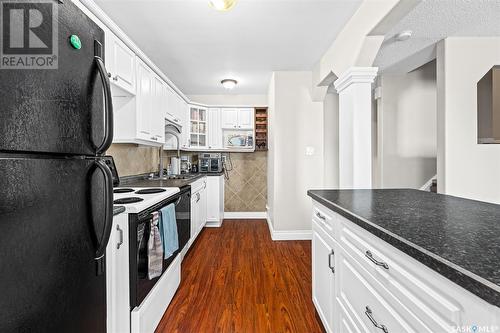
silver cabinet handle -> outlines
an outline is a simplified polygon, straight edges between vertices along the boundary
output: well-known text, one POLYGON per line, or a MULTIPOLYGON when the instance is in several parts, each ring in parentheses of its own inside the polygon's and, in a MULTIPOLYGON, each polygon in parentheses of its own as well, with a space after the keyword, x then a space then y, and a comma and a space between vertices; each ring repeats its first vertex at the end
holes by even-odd
POLYGON ((151 139, 157 141, 158 139, 158 138, 153 136, 152 138, 151 136, 151 139))
POLYGON ((332 260, 334 257, 334 250, 332 249, 328 256, 328 265, 334 275, 335 271, 335 269, 333 265, 332 264, 332 260))
POLYGON ((115 76, 111 79, 114 81, 118 81, 119 78, 118 75, 115 76))
POLYGON ((197 201, 195 202, 199 202, 201 198, 199 193, 197 193, 197 201))
POLYGON ((317 217, 324 221, 326 220, 326 217, 324 216, 319 212, 317 212, 316 215, 317 217))
POLYGON ((117 249, 121 249, 120 248, 123 243, 123 231, 119 226, 118 224, 116 228, 119 234, 119 242, 117 244, 117 249))
POLYGON ((369 306, 366 306, 365 315, 366 313, 366 315, 375 327, 380 329, 385 333, 390 333, 385 325, 378 324, 376 320, 373 317, 373 313, 369 306))
POLYGON ((383 267, 383 268, 388 270, 389 268, 388 264, 384 262, 379 261, 374 258, 372 253, 368 250, 365 252, 365 256, 376 265, 379 266, 383 267))

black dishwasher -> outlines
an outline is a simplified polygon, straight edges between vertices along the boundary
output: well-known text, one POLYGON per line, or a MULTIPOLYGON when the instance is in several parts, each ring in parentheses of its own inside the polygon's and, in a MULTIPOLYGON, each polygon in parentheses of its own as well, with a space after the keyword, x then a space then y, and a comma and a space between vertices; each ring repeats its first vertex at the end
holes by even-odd
POLYGON ((186 186, 181 188, 180 192, 173 196, 137 214, 129 214, 130 240, 129 259, 130 263, 130 308, 132 309, 140 305, 149 292, 154 286, 161 276, 148 280, 148 268, 147 245, 150 233, 150 223, 152 219, 152 213, 158 211, 172 203, 175 203, 176 220, 178 232, 179 248, 173 255, 163 261, 163 274, 176 257, 188 243, 190 236, 190 208, 191 186, 186 186))

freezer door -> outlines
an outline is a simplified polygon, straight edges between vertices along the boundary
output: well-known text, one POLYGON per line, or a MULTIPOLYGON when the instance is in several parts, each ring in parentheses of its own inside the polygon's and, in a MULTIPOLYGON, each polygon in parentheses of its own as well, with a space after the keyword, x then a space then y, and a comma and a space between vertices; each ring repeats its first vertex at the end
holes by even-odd
MULTIPOLYGON (((0 151, 37 152, 56 153, 94 156, 100 152, 104 152, 111 143, 112 137, 112 114, 111 93, 109 89, 109 79, 104 68, 104 32, 98 26, 70 1, 54 1, 57 12, 58 69, 0 69, 0 151), (75 48, 70 41, 72 35, 78 36, 81 42, 81 49, 75 48)), ((9 39, 9 31, 4 32, 4 41, 9 39)), ((23 4, 14 4, 10 6, 22 6, 23 4)))
POLYGON ((0 155, 0 187, 2 191, 0 198, 0 247, 2 271, 0 275, 0 332, 104 332, 106 328, 106 287, 103 252, 98 252, 105 247, 111 231, 109 215, 112 211, 112 183, 104 173, 100 161, 80 159, 11 158, 0 155), (111 210, 105 205, 111 205, 111 210))

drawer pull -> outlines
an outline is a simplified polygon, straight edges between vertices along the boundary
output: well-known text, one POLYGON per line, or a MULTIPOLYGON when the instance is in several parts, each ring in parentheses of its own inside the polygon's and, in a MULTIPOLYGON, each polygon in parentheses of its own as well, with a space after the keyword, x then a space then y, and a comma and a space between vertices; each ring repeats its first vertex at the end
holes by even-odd
POLYGON ((324 221, 326 220, 326 217, 324 216, 319 212, 317 212, 316 215, 318 218, 324 221))
POLYGON ((376 320, 373 317, 373 313, 369 306, 366 306, 366 310, 365 313, 366 315, 375 327, 381 329, 384 333, 388 333, 388 330, 386 326, 384 325, 378 324, 376 320))
POLYGON ((374 258, 372 254, 368 249, 365 253, 365 256, 376 265, 379 266, 380 266, 386 269, 389 269, 389 267, 387 263, 379 261, 374 258))
POLYGON ((333 265, 332 264, 332 260, 334 256, 334 250, 332 249, 328 256, 328 265, 334 275, 335 271, 335 269, 333 265))

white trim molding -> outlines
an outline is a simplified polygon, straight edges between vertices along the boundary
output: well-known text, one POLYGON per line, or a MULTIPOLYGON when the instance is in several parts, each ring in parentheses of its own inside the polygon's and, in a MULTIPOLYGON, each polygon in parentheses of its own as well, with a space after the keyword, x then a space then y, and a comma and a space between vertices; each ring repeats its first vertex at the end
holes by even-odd
POLYGON ((273 241, 280 241, 303 240, 312 240, 312 230, 274 230, 271 219, 268 215, 267 217, 267 222, 271 237, 273 241))
POLYGON ((337 91, 339 93, 354 83, 373 83, 376 76, 378 72, 378 67, 351 67, 338 78, 334 83, 335 88, 337 91))
POLYGON ((266 219, 267 217, 267 212, 224 212, 224 219, 266 219))

